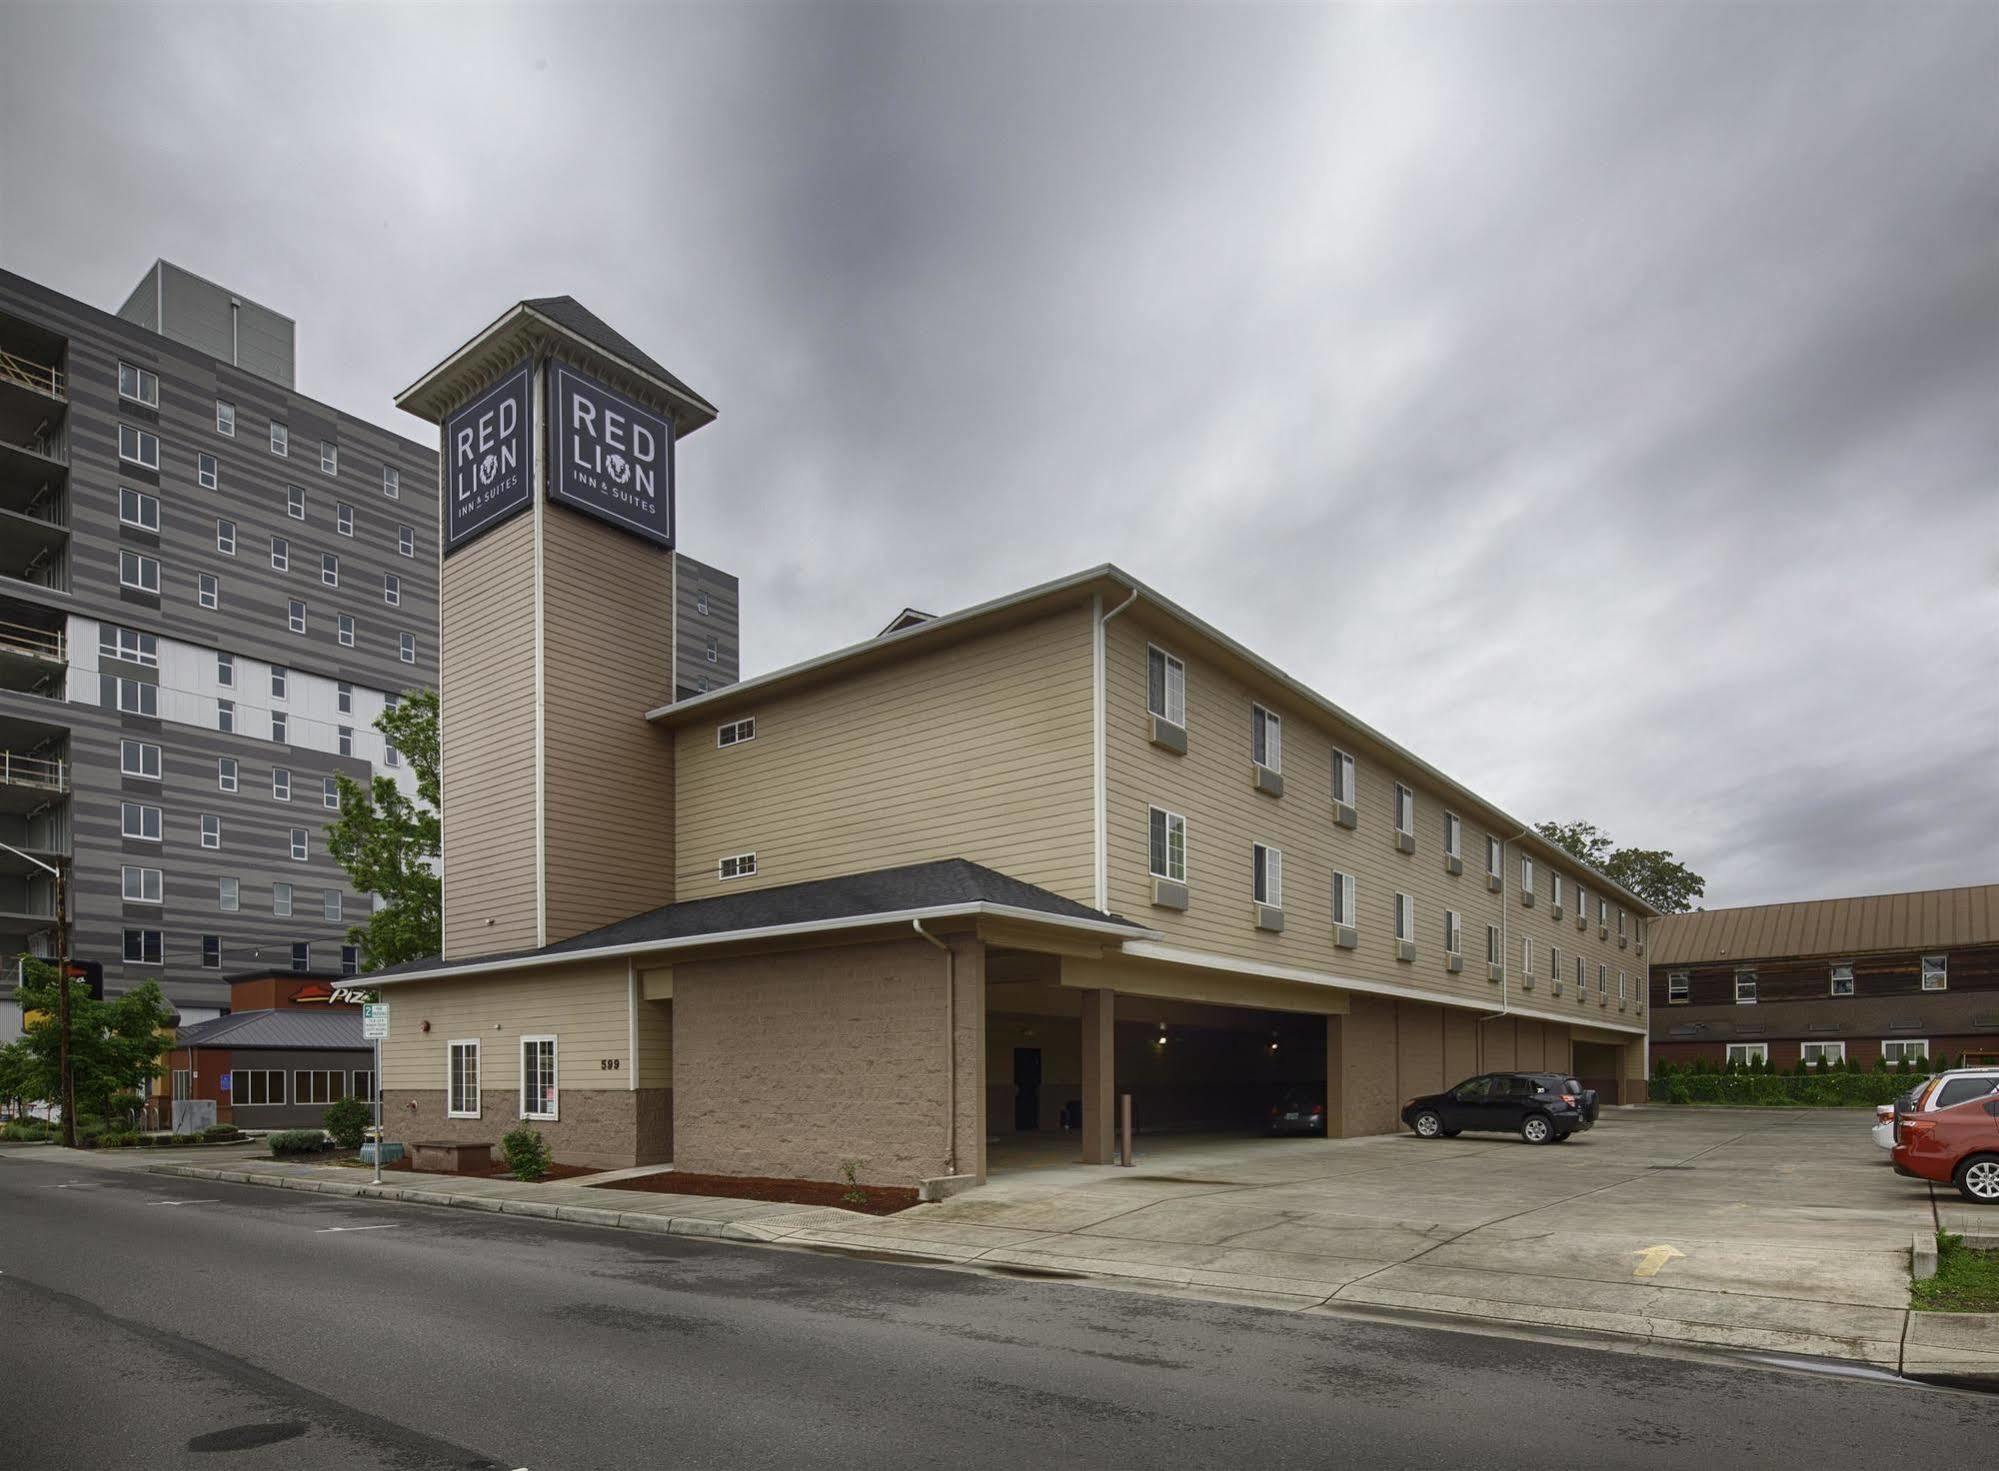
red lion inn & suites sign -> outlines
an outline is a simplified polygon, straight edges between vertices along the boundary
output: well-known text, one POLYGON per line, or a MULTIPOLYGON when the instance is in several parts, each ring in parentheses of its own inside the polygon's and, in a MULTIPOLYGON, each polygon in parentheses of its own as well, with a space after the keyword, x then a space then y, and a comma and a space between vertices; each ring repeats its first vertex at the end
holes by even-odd
POLYGON ((445 554, 464 546, 532 503, 532 488, 529 428, 532 421, 532 364, 526 361, 448 418, 443 431, 448 474, 445 507, 445 554))
POLYGON ((668 548, 674 547, 673 422, 559 361, 549 363, 550 458, 548 496, 668 548))

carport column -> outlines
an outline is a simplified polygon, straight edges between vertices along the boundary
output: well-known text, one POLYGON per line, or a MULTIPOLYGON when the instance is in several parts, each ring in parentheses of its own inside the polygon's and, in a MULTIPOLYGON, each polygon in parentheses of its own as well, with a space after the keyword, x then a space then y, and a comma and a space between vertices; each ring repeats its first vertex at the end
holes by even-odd
POLYGON ((1084 1163, 1111 1164, 1114 1158, 1115 1116, 1115 993, 1107 988, 1085 990, 1082 995, 1081 1034, 1081 1124, 1084 1163))

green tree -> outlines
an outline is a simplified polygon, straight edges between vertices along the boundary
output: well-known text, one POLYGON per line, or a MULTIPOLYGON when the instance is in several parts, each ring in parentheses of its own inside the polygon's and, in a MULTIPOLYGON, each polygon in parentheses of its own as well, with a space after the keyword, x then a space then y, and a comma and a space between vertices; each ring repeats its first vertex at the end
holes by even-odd
POLYGON ((45 1102, 35 1090, 39 1086, 40 1076, 27 1040, 23 1037, 0 1047, 0 1113, 11 1113, 32 1102, 45 1102))
POLYGON ((1688 912, 1705 893, 1705 878, 1674 859, 1671 851, 1616 847, 1611 838, 1592 824, 1581 821, 1565 823, 1543 822, 1537 828, 1541 835, 1599 873, 1655 906, 1662 913, 1688 912))
POLYGON ((434 690, 411 693, 373 722, 408 764, 416 779, 417 800, 406 797, 393 779, 378 774, 367 789, 344 775, 337 777, 340 812, 326 829, 329 850, 359 890, 377 895, 377 904, 365 925, 349 928, 348 937, 362 948, 363 969, 373 970, 434 954, 441 948, 440 817, 438 699, 434 690))
MULTIPOLYGON (((103 1117, 110 1099, 122 1094, 141 1094, 161 1070, 161 1056, 174 1014, 157 982, 150 981, 110 1001, 93 1000, 83 979, 71 980, 71 1064, 78 1120, 103 1117)), ((23 1031, 24 1056, 20 1061, 21 1096, 38 1100, 56 1100, 60 1094, 60 1036, 56 966, 35 957, 23 957, 23 978, 16 995, 24 1015, 35 1014, 23 1031)))

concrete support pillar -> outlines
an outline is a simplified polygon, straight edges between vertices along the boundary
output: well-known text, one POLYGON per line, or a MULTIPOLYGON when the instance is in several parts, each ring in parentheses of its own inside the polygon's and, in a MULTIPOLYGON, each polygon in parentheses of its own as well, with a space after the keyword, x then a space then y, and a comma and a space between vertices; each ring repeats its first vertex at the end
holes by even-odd
POLYGON ((1399 1124, 1397 1003, 1387 998, 1355 994, 1348 1014, 1328 1017, 1327 1052, 1328 1137, 1345 1137, 1394 1132, 1399 1124))
POLYGON ((953 970, 957 992, 954 1010, 957 1034, 950 1040, 954 1051, 956 1082, 956 1115, 952 1123, 958 1174, 975 1176, 982 1185, 987 1179, 986 1142, 986 946, 975 935, 952 938, 953 970))
POLYGON ((1081 1036, 1081 1130, 1084 1163, 1107 1164, 1114 1162, 1115 1134, 1115 993, 1107 988, 1085 990, 1082 995, 1081 1036))

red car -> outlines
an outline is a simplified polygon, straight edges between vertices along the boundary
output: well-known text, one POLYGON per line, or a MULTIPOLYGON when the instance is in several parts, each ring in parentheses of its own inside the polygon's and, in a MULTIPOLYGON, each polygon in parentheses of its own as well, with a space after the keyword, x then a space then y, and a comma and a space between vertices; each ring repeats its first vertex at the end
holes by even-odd
POLYGON ((1990 1080, 1960 1080, 1969 1095, 1951 1099, 1950 1092, 1940 1086, 1921 1111, 1897 1113, 1892 1158, 1897 1173, 1938 1183, 1954 1184, 1965 1199, 1978 1203, 1999 1204, 1999 1092, 1994 1092, 1990 1080))

